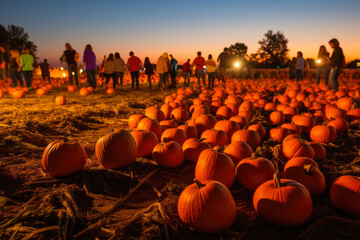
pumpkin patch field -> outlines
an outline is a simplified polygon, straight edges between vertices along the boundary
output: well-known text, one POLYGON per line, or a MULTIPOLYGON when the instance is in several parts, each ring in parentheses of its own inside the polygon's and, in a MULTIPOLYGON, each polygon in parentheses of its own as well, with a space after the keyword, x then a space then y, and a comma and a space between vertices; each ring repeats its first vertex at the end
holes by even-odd
POLYGON ((360 239, 360 81, 341 75, 339 91, 332 90, 324 82, 317 85, 309 80, 298 82, 277 78, 268 78, 256 80, 242 80, 228 79, 225 85, 217 81, 213 90, 197 85, 195 78, 188 88, 178 82, 178 88, 165 90, 149 89, 147 84, 140 84, 140 91, 131 91, 127 85, 123 91, 102 87, 78 87, 61 83, 38 85, 32 90, 1 86, 0 94, 0 239, 238 239, 360 239))

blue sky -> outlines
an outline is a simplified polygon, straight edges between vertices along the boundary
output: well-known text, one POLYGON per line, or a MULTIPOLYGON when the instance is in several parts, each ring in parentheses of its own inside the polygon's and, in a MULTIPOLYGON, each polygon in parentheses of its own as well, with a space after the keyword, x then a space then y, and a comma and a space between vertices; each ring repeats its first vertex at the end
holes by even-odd
POLYGON ((211 54, 217 56, 225 46, 229 46, 236 42, 244 42, 248 47, 248 53, 255 53, 259 46, 258 42, 269 29, 282 31, 289 40, 290 57, 295 56, 296 51, 303 51, 305 58, 309 57, 316 58, 319 46, 323 44, 330 50, 327 43, 333 37, 338 38, 348 60, 360 57, 360 0, 329 1, 287 1, 283 0, 271 1, 201 1, 96 1, 69 1, 39 0, 25 1, 4 1, 0 10, 0 23, 4 25, 12 24, 22 26, 38 47, 37 55, 41 59, 48 58, 52 66, 60 65, 58 58, 64 49, 64 43, 69 42, 81 54, 86 44, 91 43, 100 63, 103 55, 118 51, 125 60, 132 49, 142 60, 148 55, 153 63, 165 51, 174 55, 181 64, 188 58, 194 59, 198 50, 202 51, 204 56, 211 54))

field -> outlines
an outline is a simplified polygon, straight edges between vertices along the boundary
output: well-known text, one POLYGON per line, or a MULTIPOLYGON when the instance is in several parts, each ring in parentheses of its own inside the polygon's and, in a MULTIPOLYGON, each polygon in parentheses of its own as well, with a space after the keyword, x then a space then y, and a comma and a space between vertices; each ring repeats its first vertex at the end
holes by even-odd
MULTIPOLYGON (((359 120, 353 119, 349 120, 349 129, 339 133, 335 142, 323 144, 327 153, 325 159, 317 162, 326 180, 326 190, 319 196, 312 197, 313 210, 309 219, 298 227, 281 227, 273 225, 257 214, 253 206, 253 192, 244 188, 235 182, 229 189, 236 203, 237 214, 235 222, 228 229, 212 234, 198 233, 187 226, 179 218, 177 204, 179 196, 186 187, 194 182, 195 163, 185 161, 175 168, 167 168, 159 166, 150 158, 137 158, 137 163, 118 169, 106 169, 100 165, 95 155, 95 145, 98 139, 107 134, 110 128, 129 130, 128 119, 133 114, 144 114, 147 107, 155 106, 159 109, 164 103, 165 97, 174 94, 175 98, 185 91, 148 89, 148 84, 142 84, 139 91, 131 91, 127 85, 123 91, 107 95, 105 87, 99 87, 94 93, 81 97, 78 92, 68 92, 64 84, 52 89, 46 94, 40 97, 33 90, 23 98, 16 99, 6 93, 0 101, 0 239, 243 239, 360 239, 360 219, 343 212, 332 205, 329 196, 330 185, 337 178, 343 175, 353 175, 360 176, 360 139, 359 120), (52 177, 43 170, 41 162, 44 149, 51 141, 61 141, 66 138, 71 141, 77 141, 84 147, 87 154, 87 162, 84 170, 77 174, 61 178, 52 177), (55 97, 60 95, 65 96, 68 104, 59 106, 54 103, 55 97)), ((260 93, 262 99, 269 103, 275 101, 281 95, 291 94, 289 89, 318 96, 323 92, 324 98, 310 101, 321 102, 323 109, 328 105, 336 105, 336 99, 351 93, 353 98, 353 108, 358 104, 360 89, 357 80, 342 78, 341 83, 345 90, 337 95, 325 88, 311 94, 310 88, 315 89, 311 82, 306 81, 299 85, 289 81, 271 79, 257 80, 229 81, 226 87, 220 86, 213 92, 198 88, 193 82, 194 95, 188 94, 183 101, 189 108, 196 99, 208 100, 224 102, 228 94, 238 96, 239 103, 249 100, 260 103, 254 97, 255 93, 260 93)), ((257 153, 273 162, 277 162, 281 170, 287 160, 273 152, 279 144, 269 137, 269 130, 278 126, 269 120, 270 111, 265 111, 263 105, 256 105, 254 113, 248 116, 249 124, 261 123, 265 128, 267 134, 257 149, 257 153)), ((301 106, 303 112, 310 112, 310 107, 301 106)), ((302 138, 310 142, 309 134, 303 134, 302 138)))

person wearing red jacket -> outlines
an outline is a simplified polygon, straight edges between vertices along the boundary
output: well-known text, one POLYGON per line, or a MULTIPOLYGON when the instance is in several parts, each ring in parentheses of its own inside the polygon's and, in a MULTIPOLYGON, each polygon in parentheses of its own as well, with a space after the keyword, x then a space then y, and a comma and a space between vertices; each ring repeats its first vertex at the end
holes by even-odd
POLYGON ((183 64, 183 72, 182 74, 184 78, 184 86, 189 86, 190 82, 191 67, 190 63, 190 59, 188 59, 186 63, 183 64))
POLYGON ((197 52, 197 56, 194 60, 192 64, 194 67, 195 65, 195 74, 198 80, 198 84, 200 85, 200 78, 202 78, 204 87, 206 84, 205 79, 204 68, 205 64, 205 60, 201 55, 201 51, 197 52))
POLYGON ((136 56, 134 56, 134 52, 132 51, 129 53, 130 57, 127 62, 127 64, 129 68, 131 75, 132 82, 131 83, 132 87, 132 91, 134 88, 135 82, 136 80, 136 86, 138 91, 139 89, 139 74, 140 68, 142 64, 141 59, 136 56))

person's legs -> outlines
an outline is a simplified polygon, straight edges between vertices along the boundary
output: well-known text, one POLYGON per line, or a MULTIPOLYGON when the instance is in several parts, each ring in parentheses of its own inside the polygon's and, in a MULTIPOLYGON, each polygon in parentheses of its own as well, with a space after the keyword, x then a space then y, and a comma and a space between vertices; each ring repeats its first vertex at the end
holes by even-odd
POLYGON ((119 74, 120 80, 120 87, 122 91, 123 86, 123 82, 124 72, 120 72, 119 74))
POLYGON ((301 70, 296 70, 296 82, 298 82, 300 80, 301 76, 301 70))
POLYGON ((319 84, 320 83, 321 73, 323 69, 319 67, 316 69, 316 76, 317 74, 316 80, 316 84, 319 84))
POLYGON ((67 65, 68 75, 69 81, 72 86, 73 84, 73 78, 71 65, 67 65))
POLYGON ((340 68, 331 68, 330 77, 331 89, 335 89, 333 90, 338 91, 338 83, 337 79, 340 72, 340 68))
POLYGON ((131 72, 131 83, 132 91, 134 89, 135 79, 135 72, 131 72))
POLYGON ((86 75, 88 83, 89 86, 93 87, 93 83, 92 80, 93 82, 92 77, 91 70, 86 70, 86 75))
POLYGON ((12 81, 12 85, 10 86, 15 87, 17 86, 17 72, 15 71, 10 71, 10 77, 12 81))
POLYGON ((151 74, 147 74, 149 85, 150 90, 152 88, 151 77, 152 75, 151 74))
POLYGON ((195 72, 197 79, 199 86, 200 84, 200 74, 201 76, 200 71, 202 69, 199 69, 195 70, 195 72))
POLYGON ((115 71, 111 76, 112 76, 113 81, 113 85, 114 91, 116 89, 117 81, 118 81, 117 78, 115 71))
POLYGON ((109 84, 111 74, 106 74, 105 72, 106 83, 106 87, 108 87, 108 82, 109 84))
POLYGON ((136 71, 135 73, 135 77, 137 90, 139 90, 139 71, 136 71))
POLYGON ((19 73, 17 70, 16 75, 16 76, 19 81, 21 86, 24 87, 23 77, 20 71, 19 73))
POLYGON ((327 67, 324 68, 324 73, 325 83, 328 84, 329 84, 329 77, 330 69, 327 67))
POLYGON ((200 69, 200 73, 203 81, 203 85, 206 86, 205 75, 204 70, 202 69, 200 69))

